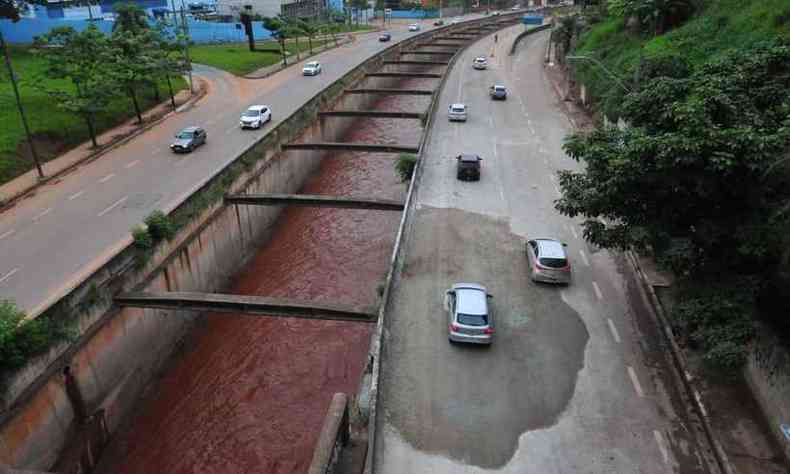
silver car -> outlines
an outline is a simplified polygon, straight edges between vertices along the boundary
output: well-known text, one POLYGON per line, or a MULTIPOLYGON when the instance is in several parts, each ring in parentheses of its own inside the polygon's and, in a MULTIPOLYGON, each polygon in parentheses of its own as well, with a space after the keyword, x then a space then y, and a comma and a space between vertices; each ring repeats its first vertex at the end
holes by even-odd
POLYGON ((534 239, 528 241, 526 245, 526 252, 530 268, 530 276, 533 281, 549 283, 568 284, 571 282, 571 267, 570 262, 565 251, 565 244, 553 239, 534 239))
POLYGON ((462 342, 478 344, 491 344, 493 339, 494 331, 493 319, 488 306, 488 299, 492 297, 483 286, 475 283, 456 283, 446 293, 446 307, 449 313, 448 338, 450 342, 462 342))
POLYGON ((467 119, 467 108, 464 104, 458 103, 449 105, 448 114, 449 121, 461 121, 465 122, 467 119))
POLYGON ((316 61, 312 61, 304 64, 303 69, 303 76, 314 76, 319 74, 323 71, 320 63, 316 61))

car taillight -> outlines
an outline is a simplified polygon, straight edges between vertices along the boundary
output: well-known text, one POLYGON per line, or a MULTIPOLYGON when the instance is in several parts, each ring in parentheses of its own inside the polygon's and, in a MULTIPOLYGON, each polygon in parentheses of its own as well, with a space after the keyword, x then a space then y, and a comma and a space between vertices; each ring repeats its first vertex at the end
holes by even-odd
POLYGON ((494 333, 494 329, 490 327, 488 327, 483 330, 484 334, 490 335, 494 333))
POLYGON ((455 324, 451 324, 450 327, 450 331, 454 332, 458 332, 459 328, 460 327, 455 324))

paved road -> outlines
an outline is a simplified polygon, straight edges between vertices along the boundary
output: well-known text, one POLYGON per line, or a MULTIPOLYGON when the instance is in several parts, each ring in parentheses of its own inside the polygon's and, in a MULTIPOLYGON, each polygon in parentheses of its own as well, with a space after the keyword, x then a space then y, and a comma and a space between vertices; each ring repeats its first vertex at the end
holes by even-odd
POLYGON ((437 122, 428 143, 424 176, 417 193, 414 220, 407 237, 403 270, 395 285, 393 310, 388 315, 384 344, 376 452, 376 473, 475 473, 493 470, 523 474, 704 472, 696 442, 673 384, 665 379, 668 372, 656 332, 646 321, 643 304, 633 291, 634 283, 618 258, 588 246, 580 238, 579 225, 555 212, 552 201, 560 195, 552 174, 575 165, 561 150, 562 139, 571 129, 545 79, 541 62, 549 33, 539 33, 526 39, 514 58, 505 54, 520 26, 502 32, 489 71, 471 70, 473 56, 490 55, 494 47, 492 38, 482 40, 466 51, 451 73, 441 98, 437 122), (442 306, 443 291, 459 280, 484 283, 492 294, 497 333, 492 348, 453 346, 447 343, 447 318, 442 306), (555 237, 566 241, 574 270, 574 282, 566 288, 530 283, 523 249, 526 237, 555 237), (484 157, 481 182, 469 183, 455 180, 453 155, 471 151, 484 157), (449 124, 444 116, 448 105, 456 100, 469 105, 469 122, 449 124), (486 87, 499 80, 511 90, 507 102, 491 102, 486 87))
MULTIPOLYGON (((317 58, 324 66, 323 74, 315 77, 301 77, 301 66, 291 67, 264 80, 245 80, 205 66, 196 65, 195 73, 210 80, 209 94, 189 111, 175 116, 98 160, 71 173, 56 183, 41 187, 33 197, 24 200, 0 216, 0 299, 10 298, 34 316, 65 294, 130 242, 130 230, 155 209, 170 210, 205 179, 234 158, 241 151, 329 84, 377 52, 393 44, 377 42, 378 33, 358 35, 356 42, 320 54, 317 58), (172 155, 168 148, 172 135, 187 125, 202 125, 208 132, 207 145, 188 155, 172 155), (253 103, 269 104, 273 111, 273 122, 261 131, 241 131, 237 125, 240 112, 253 103)), ((394 43, 418 33, 408 33, 406 24, 396 24, 390 27, 394 43)), ((423 22, 423 30, 432 28, 430 22, 423 22)))

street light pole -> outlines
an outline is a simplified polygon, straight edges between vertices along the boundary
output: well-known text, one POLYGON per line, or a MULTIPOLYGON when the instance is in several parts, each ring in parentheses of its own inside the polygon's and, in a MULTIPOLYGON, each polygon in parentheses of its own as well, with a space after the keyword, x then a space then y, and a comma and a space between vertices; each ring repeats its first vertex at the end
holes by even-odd
POLYGON ((189 40, 189 30, 186 18, 184 11, 184 4, 183 0, 182 0, 180 12, 182 20, 183 29, 184 35, 184 54, 186 62, 187 71, 188 75, 188 79, 190 90, 190 94, 194 94, 194 87, 192 75, 192 70, 191 59, 190 59, 188 46, 189 40))
POLYGON ((6 66, 8 70, 9 76, 15 96, 16 102, 23 125, 33 160, 37 169, 39 179, 46 178, 39 160, 39 157, 35 148, 21 101, 21 98, 19 93, 15 75, 12 66, 9 53, 1 30, 0 32, 0 48, 2 48, 6 66))
POLYGON ((573 56, 566 56, 565 59, 573 61, 573 60, 582 61, 589 61, 595 64, 601 68, 614 82, 628 93, 633 91, 625 85, 618 77, 603 65, 600 61, 595 58, 588 56, 578 55, 573 56))

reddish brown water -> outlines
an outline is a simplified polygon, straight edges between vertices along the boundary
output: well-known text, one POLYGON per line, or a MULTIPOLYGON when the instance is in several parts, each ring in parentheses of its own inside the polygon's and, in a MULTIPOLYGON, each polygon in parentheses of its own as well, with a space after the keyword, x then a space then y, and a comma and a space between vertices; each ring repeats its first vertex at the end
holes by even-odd
MULTIPOLYGON (((107 472, 151 474, 156 473, 305 473, 329 402, 335 392, 357 393, 373 326, 365 324, 225 315, 208 317, 206 324, 197 329, 190 342, 190 350, 174 364, 158 386, 156 394, 149 397, 131 426, 116 438, 107 472)), ((377 302, 377 285, 383 281, 401 213, 311 208, 290 208, 284 212, 271 241, 239 277, 231 293, 284 297, 342 303, 372 305, 377 302)), ((393 155, 340 153, 323 161, 320 172, 300 191, 304 193, 350 195, 402 200, 406 187, 395 176, 393 155)), ((359 121, 345 141, 416 144, 419 139, 419 120, 378 120, 359 121)), ((423 111, 427 103, 423 98, 392 96, 376 106, 381 109, 423 111)))

